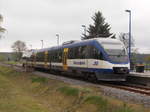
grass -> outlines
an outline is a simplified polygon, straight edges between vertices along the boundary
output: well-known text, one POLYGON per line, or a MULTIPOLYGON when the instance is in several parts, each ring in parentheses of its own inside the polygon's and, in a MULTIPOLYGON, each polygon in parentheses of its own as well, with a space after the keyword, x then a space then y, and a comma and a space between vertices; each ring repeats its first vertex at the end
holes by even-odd
POLYGON ((45 108, 41 106, 40 107, 37 101, 30 96, 27 95, 25 91, 24 91, 19 87, 16 85, 14 85, 13 81, 12 81, 5 76, 0 74, 0 112, 43 112, 41 111, 45 112, 49 112, 45 110, 47 109, 43 109, 45 108))
POLYGON ((10 77, 8 76, 14 77, 20 75, 20 73, 12 69, 10 69, 6 67, 0 66, 0 75, 6 76, 10 77))
POLYGON ((32 77, 31 79, 33 84, 35 82, 42 83, 47 83, 48 81, 48 79, 44 77, 32 77))
POLYGON ((22 62, 20 61, 5 61, 6 64, 12 64, 13 65, 22 64, 22 62))
POLYGON ((114 106, 113 108, 113 106, 109 104, 108 100, 107 100, 100 96, 88 96, 85 101, 85 103, 87 103, 97 105, 99 111, 102 112, 100 111, 105 112, 109 112, 111 109, 111 112, 135 112, 134 109, 133 109, 130 107, 125 103, 122 104, 124 105, 118 106, 114 106))
POLYGON ((78 88, 74 88, 66 86, 65 87, 61 87, 57 89, 58 91, 68 96, 78 96, 79 94, 79 89, 78 88))
POLYGON ((126 105, 128 104, 124 103, 123 106, 115 110, 115 112, 135 112, 133 109, 126 105))
POLYGON ((102 111, 103 112, 107 112, 109 110, 108 105, 108 101, 107 100, 100 96, 88 96, 85 101, 85 103, 92 104, 97 106, 97 110, 99 110, 101 112, 102 111))
POLYGON ((55 80, 39 77, 29 73, 18 72, 10 68, 0 66, 0 112, 63 112, 61 111, 68 112, 149 112, 149 109, 145 109, 140 106, 135 107, 120 101, 119 106, 116 102, 116 99, 110 100, 112 98, 106 97, 105 97, 98 92, 95 88, 81 86, 71 85, 55 80))
POLYGON ((106 108, 108 104, 108 101, 100 96, 88 96, 85 101, 86 102, 88 103, 97 105, 103 108, 106 108))

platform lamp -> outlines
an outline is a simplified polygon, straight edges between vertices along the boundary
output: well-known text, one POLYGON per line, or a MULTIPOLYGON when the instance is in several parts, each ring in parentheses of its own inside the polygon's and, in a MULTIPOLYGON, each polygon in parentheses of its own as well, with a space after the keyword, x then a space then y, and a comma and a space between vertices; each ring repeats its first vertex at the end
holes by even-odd
POLYGON ((43 40, 41 40, 42 44, 42 49, 43 47, 43 40))
POLYGON ((56 34, 57 40, 57 44, 59 47, 59 34, 56 34))
POLYGON ((82 25, 82 26, 84 29, 84 34, 86 37, 86 25, 82 25))
POLYGON ((125 10, 125 12, 129 13, 129 59, 131 63, 131 10, 125 10))

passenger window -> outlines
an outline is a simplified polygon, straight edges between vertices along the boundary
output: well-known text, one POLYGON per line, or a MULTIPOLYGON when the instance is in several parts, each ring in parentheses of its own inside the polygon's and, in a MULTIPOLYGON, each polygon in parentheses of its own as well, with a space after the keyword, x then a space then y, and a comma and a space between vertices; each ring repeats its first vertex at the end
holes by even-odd
POLYGON ((58 52, 58 62, 62 62, 62 53, 63 53, 61 48, 58 52))
POLYGON ((40 61, 38 62, 43 61, 44 61, 44 52, 38 52, 36 55, 36 61, 40 61))
POLYGON ((74 59, 74 49, 73 48, 69 48, 69 52, 68 57, 70 59, 74 59))
POLYGON ((86 54, 87 50, 86 51, 87 47, 85 46, 81 46, 79 51, 80 57, 80 59, 86 59, 87 57, 86 55, 87 53, 86 54))
POLYGON ((74 55, 73 59, 79 59, 80 57, 79 47, 75 47, 74 50, 74 55))
POLYGON ((98 59, 103 60, 103 56, 102 52, 101 52, 96 48, 93 46, 88 46, 88 48, 89 58, 94 59, 98 59))
POLYGON ((70 48, 69 51, 68 58, 71 59, 86 59, 87 57, 87 46, 77 46, 79 47, 70 48))

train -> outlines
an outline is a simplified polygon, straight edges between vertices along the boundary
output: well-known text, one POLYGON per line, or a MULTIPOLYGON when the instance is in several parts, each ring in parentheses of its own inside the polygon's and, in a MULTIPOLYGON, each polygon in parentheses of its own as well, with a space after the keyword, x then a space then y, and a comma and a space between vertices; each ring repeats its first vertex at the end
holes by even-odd
POLYGON ((24 61, 23 66, 35 68, 48 69, 46 70, 54 71, 61 74, 62 73, 70 74, 72 75, 81 77, 87 80, 94 81, 94 80, 109 81, 126 81, 126 78, 130 71, 130 63, 127 51, 124 45, 120 40, 108 38, 93 38, 95 39, 90 39, 78 41, 71 41, 65 42, 61 45, 56 46, 48 48, 39 49, 37 50, 33 50, 24 54, 23 57, 26 61, 24 61))

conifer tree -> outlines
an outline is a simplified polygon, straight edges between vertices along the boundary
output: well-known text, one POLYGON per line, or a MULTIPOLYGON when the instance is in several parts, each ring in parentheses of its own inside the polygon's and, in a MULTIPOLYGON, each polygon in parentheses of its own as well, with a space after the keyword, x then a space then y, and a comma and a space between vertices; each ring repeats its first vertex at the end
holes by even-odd
POLYGON ((93 25, 90 24, 88 30, 87 29, 88 35, 82 34, 84 35, 80 38, 83 39, 98 38, 103 37, 101 38, 106 38, 110 36, 112 36, 112 38, 116 38, 114 37, 116 36, 111 33, 110 32, 111 27, 110 26, 106 21, 105 23, 105 19, 100 11, 97 12, 97 14, 96 12, 92 18, 93 22, 94 21, 93 25))

